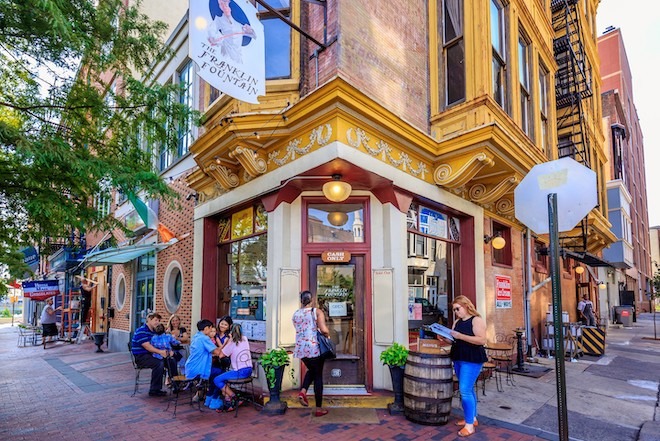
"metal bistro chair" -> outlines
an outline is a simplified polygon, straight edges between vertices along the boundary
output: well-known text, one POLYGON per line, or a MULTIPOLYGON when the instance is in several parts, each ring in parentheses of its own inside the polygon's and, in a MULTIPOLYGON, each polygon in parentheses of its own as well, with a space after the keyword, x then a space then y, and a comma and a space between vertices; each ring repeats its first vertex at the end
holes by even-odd
POLYGON ((182 394, 187 393, 189 394, 189 404, 192 408, 194 404, 193 397, 199 393, 199 398, 197 402, 198 411, 203 412, 201 405, 204 393, 207 389, 208 385, 208 380, 199 379, 199 376, 193 379, 187 379, 185 375, 181 375, 171 376, 169 370, 167 370, 167 375, 171 383, 172 389, 172 395, 168 401, 168 405, 165 411, 168 411, 173 400, 174 406, 173 418, 175 418, 177 410, 179 398, 182 394))
POLYGON ((241 401, 252 403, 257 410, 263 407, 261 404, 257 403, 255 397, 253 380, 257 374, 255 362, 250 352, 239 354, 239 360, 242 360, 249 356, 252 367, 252 374, 247 378, 232 380, 227 380, 226 382, 236 395, 236 401, 234 404, 235 419, 238 415, 238 409, 240 406, 241 401))
POLYGON ((487 351, 490 360, 496 367, 495 371, 496 375, 496 383, 498 391, 503 391, 503 384, 501 376, 503 371, 506 373, 506 383, 513 385, 515 385, 512 369, 513 367, 513 351, 514 347, 513 340, 509 338, 509 341, 505 342, 487 343, 487 351))
POLYGON ((135 381, 133 394, 130 396, 134 396, 138 393, 140 384, 145 384, 150 383, 151 379, 140 379, 140 375, 143 370, 152 370, 149 368, 143 367, 139 367, 136 362, 135 357, 131 349, 131 343, 129 340, 128 345, 128 349, 135 373, 135 381))
POLYGON ((17 346, 20 347, 24 347, 29 344, 34 345, 36 344, 36 332, 35 328, 19 325, 18 328, 19 332, 17 346))

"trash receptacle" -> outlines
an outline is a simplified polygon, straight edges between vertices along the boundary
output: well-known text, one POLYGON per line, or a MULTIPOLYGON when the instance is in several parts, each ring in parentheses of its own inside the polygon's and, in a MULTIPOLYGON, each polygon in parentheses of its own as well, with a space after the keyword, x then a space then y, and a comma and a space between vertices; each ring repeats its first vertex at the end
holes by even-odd
POLYGON ((624 326, 628 327, 632 327, 633 319, 633 306, 618 306, 615 308, 616 320, 624 326))

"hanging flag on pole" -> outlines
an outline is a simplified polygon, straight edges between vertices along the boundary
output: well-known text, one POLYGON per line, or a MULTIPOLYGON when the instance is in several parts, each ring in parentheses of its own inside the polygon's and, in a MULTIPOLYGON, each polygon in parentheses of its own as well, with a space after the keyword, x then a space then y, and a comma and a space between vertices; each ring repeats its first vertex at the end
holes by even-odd
POLYGON ((127 197, 134 207, 147 228, 151 230, 157 230, 160 235, 162 242, 168 242, 176 237, 166 226, 159 222, 157 214, 146 204, 132 192, 128 192, 127 197))
POLYGON ((189 56, 199 66, 198 75, 215 88, 241 101, 258 104, 258 96, 265 95, 265 52, 264 27, 257 17, 257 9, 247 0, 189 0, 189 56))

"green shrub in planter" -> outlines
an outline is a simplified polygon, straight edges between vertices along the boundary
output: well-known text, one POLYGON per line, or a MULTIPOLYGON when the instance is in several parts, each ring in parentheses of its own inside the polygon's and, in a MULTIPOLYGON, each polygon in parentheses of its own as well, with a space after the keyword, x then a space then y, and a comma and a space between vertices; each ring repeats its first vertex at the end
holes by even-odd
MULTIPOLYGON (((275 387, 275 370, 276 368, 289 365, 289 357, 287 351, 282 348, 274 348, 262 354, 259 361, 265 372, 269 387, 275 387)), ((291 379, 295 384, 294 373, 294 369, 291 367, 290 372, 291 379)))
POLYGON ((408 349, 402 345, 398 343, 394 343, 380 354, 380 360, 384 365, 393 366, 398 366, 403 367, 406 362, 408 354, 408 349))

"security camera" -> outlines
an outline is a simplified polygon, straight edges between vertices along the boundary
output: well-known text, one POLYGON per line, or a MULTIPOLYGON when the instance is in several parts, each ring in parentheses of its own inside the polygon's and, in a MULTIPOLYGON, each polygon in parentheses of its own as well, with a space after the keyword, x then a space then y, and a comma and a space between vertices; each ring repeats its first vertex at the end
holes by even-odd
POLYGON ((186 200, 189 201, 192 199, 195 199, 196 202, 198 198, 198 194, 196 193, 191 193, 186 196, 186 200))

